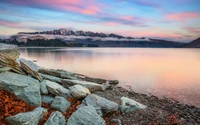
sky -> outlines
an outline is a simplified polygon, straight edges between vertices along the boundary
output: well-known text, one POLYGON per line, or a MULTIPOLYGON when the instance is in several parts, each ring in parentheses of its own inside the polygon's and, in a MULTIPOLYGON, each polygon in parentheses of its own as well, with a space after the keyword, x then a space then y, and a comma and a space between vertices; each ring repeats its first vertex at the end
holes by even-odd
POLYGON ((189 42, 199 37, 200 37, 200 0, 0 0, 0 36, 7 36, 15 34, 19 32, 26 32, 45 31, 62 28, 69 28, 75 30, 80 30, 97 32, 110 33, 115 33, 120 35, 136 37, 142 37, 155 38, 178 41, 181 42, 189 42))

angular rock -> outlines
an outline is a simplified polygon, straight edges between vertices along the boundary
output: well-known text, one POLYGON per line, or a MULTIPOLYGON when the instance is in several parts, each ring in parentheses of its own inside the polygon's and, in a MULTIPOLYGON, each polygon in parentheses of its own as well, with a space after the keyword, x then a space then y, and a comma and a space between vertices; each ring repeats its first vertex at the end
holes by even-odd
POLYGON ((90 106, 90 105, 94 107, 100 116, 101 115, 104 113, 109 113, 114 111, 118 111, 118 104, 114 102, 111 101, 99 96, 94 94, 91 94, 89 95, 83 100, 81 105, 78 107, 86 106, 90 106))
POLYGON ((38 81, 30 77, 10 72, 6 72, 4 73, 0 73, 0 89, 3 89, 8 91, 14 94, 19 98, 23 100, 28 104, 35 106, 41 106, 41 99, 40 90, 40 86, 38 81))
POLYGON ((65 112, 67 109, 68 108, 70 107, 71 103, 64 98, 65 97, 56 96, 52 103, 51 104, 51 108, 57 110, 62 111, 60 112, 65 112))
POLYGON ((119 81, 117 80, 109 80, 109 84, 114 85, 120 84, 119 83, 119 81))
POLYGON ((19 56, 20 54, 17 46, 16 45, 12 45, 8 44, 10 45, 6 44, 0 43, 0 52, 1 54, 5 54, 11 58, 12 60, 16 60, 19 56))
POLYGON ((47 89, 49 92, 50 93, 57 96, 61 96, 65 98, 70 97, 71 97, 71 95, 68 89, 65 88, 57 83, 51 81, 45 80, 43 80, 47 83, 46 84, 47 89))
POLYGON ((41 98, 42 98, 42 102, 49 104, 51 104, 53 102, 54 98, 50 96, 46 95, 42 95, 41 98))
POLYGON ((39 80, 40 81, 44 80, 42 78, 38 73, 39 72, 37 72, 32 69, 27 65, 23 62, 20 62, 21 67, 25 72, 29 74, 33 77, 39 80))
POLYGON ((47 80, 51 81, 62 84, 61 80, 63 79, 53 76, 44 74, 40 73, 39 73, 42 78, 47 80))
POLYGON ((140 109, 144 109, 148 107, 144 105, 139 103, 140 102, 136 102, 136 101, 126 97, 121 97, 121 101, 120 110, 124 113, 129 113, 140 109))
POLYGON ((21 68, 17 62, 6 54, 4 54, 0 53, 0 65, 4 66, 5 67, 11 68, 12 70, 13 71, 19 74, 21 74, 25 75, 25 74, 21 69, 21 68))
POLYGON ((94 107, 90 106, 86 106, 79 108, 76 112, 72 114, 70 118, 68 120, 67 125, 106 125, 105 121, 98 115, 94 107))
POLYGON ((74 75, 73 73, 63 70, 59 70, 49 69, 39 69, 39 71, 40 73, 54 76, 59 77, 65 79, 77 79, 74 75))
POLYGON ((89 89, 91 91, 89 92, 100 91, 104 91, 103 85, 98 84, 96 83, 84 81, 75 80, 63 79, 61 81, 63 86, 67 88, 74 85, 81 85, 89 89))
POLYGON ((84 98, 89 94, 91 94, 88 88, 86 88, 80 85, 76 85, 69 87, 70 92, 73 97, 77 99, 81 99, 84 98))
POLYGON ((37 66, 36 64, 35 64, 31 61, 20 58, 18 59, 17 60, 21 67, 25 72, 29 74, 33 77, 39 80, 40 81, 42 81, 43 80, 41 76, 39 75, 37 71, 38 71, 37 66))
POLYGON ((63 116, 61 112, 57 111, 55 112, 53 112, 50 116, 47 121, 44 125, 65 125, 66 123, 65 117, 63 116))
POLYGON ((42 80, 44 81, 40 82, 40 88, 41 94, 48 94, 48 91, 46 85, 46 80, 42 80))
POLYGON ((24 63, 33 70, 37 72, 38 72, 38 66, 33 62, 32 61, 21 58, 17 58, 17 61, 19 65, 21 61, 22 62, 24 63))
POLYGON ((102 84, 102 90, 104 91, 112 86, 113 85, 109 84, 108 80, 107 82, 102 84))
POLYGON ((30 112, 22 113, 20 113, 14 116, 7 117, 5 120, 11 125, 38 125, 38 124, 41 118, 42 120, 44 113, 48 112, 47 111, 46 109, 42 108, 36 108, 36 109, 30 112))

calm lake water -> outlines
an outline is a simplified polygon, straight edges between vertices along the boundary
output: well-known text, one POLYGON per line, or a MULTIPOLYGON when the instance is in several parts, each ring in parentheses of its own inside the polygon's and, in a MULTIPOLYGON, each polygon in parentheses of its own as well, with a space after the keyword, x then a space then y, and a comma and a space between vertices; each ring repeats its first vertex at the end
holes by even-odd
POLYGON ((48 68, 59 69, 64 69, 73 72, 84 74, 89 76, 110 79, 116 79, 120 81, 120 86, 126 87, 131 86, 134 91, 147 94, 152 94, 161 97, 165 96, 173 98, 185 103, 195 105, 200 108, 200 49, 168 49, 146 48, 20 48, 21 53, 21 57, 26 59, 33 60, 37 60, 37 64, 42 67, 48 68))

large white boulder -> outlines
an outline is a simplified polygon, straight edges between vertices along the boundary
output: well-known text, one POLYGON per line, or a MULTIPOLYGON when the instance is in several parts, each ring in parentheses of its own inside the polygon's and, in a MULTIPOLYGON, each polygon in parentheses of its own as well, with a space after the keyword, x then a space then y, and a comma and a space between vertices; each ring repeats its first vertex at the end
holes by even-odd
POLYGON ((89 94, 91 94, 88 88, 86 88, 80 85, 76 85, 69 87, 70 92, 73 97, 77 99, 81 99, 84 98, 89 94))

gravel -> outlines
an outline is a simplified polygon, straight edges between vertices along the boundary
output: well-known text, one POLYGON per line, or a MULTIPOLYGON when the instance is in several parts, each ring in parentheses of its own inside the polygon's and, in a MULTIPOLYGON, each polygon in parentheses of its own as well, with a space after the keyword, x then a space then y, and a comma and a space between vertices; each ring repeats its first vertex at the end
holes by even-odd
POLYGON ((162 124, 177 124, 184 125, 188 124, 192 125, 196 125, 200 124, 200 109, 194 106, 189 105, 180 103, 177 101, 172 99, 166 98, 159 98, 155 96, 151 95, 147 95, 133 92, 132 90, 128 90, 121 87, 115 86, 113 86, 113 87, 103 92, 98 91, 94 93, 98 95, 115 102, 119 104, 121 103, 119 99, 123 96, 128 97, 136 101, 148 106, 148 108, 141 110, 135 111, 131 113, 127 114, 117 113, 117 115, 110 115, 109 119, 110 119, 111 122, 121 120, 122 125, 133 125, 162 124))

